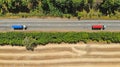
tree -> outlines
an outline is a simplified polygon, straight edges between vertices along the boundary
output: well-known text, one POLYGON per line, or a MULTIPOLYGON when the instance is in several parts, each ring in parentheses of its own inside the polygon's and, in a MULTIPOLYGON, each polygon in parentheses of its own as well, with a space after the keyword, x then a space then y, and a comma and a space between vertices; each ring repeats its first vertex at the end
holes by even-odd
POLYGON ((95 4, 95 1, 97 0, 88 0, 90 10, 91 8, 92 10, 95 4))
POLYGON ((120 6, 120 1, 118 0, 104 0, 102 4, 101 2, 100 8, 100 11, 104 14, 106 15, 115 14, 115 10, 117 10, 120 6))
POLYGON ((8 6, 11 6, 6 3, 11 3, 11 1, 7 0, 0 0, 0 13, 3 14, 4 14, 8 12, 8 6))

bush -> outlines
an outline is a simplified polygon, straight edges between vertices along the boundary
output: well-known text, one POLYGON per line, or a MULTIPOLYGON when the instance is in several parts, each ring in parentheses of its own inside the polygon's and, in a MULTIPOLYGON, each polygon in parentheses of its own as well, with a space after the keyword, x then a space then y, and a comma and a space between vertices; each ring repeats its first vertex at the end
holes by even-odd
POLYGON ((27 51, 28 50, 32 50, 33 52, 35 45, 36 47, 35 42, 36 40, 31 37, 27 37, 22 41, 24 42, 22 42, 24 46, 26 46, 27 51))
POLYGON ((82 12, 78 12, 77 15, 77 17, 80 21, 81 17, 83 17, 83 16, 82 12))

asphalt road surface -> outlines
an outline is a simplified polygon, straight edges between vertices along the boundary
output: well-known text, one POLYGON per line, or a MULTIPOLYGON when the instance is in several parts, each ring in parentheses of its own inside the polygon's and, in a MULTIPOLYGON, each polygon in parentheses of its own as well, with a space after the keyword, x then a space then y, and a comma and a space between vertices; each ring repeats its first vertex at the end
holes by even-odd
POLYGON ((0 20, 0 30, 5 31, 7 31, 14 30, 10 27, 15 24, 19 24, 26 25, 28 27, 27 31, 33 30, 32 31, 36 30, 41 31, 92 31, 91 26, 95 24, 102 24, 107 26, 105 30, 106 31, 120 31, 120 20, 60 20, 56 19, 52 20, 42 19, 2 19, 4 20, 0 20))

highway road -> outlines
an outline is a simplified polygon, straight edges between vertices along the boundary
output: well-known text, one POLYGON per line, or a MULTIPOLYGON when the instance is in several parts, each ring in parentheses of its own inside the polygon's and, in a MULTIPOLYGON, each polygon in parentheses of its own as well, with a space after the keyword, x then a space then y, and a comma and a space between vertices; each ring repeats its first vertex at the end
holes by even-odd
POLYGON ((52 20, 42 19, 2 19, 4 20, 0 20, 0 30, 8 31, 13 30, 11 27, 13 24, 22 24, 28 26, 28 30, 27 28, 28 31, 32 30, 32 31, 36 30, 41 31, 89 31, 93 30, 91 28, 92 25, 97 24, 102 24, 107 26, 105 30, 106 31, 120 31, 120 20, 62 20, 56 19, 52 20))

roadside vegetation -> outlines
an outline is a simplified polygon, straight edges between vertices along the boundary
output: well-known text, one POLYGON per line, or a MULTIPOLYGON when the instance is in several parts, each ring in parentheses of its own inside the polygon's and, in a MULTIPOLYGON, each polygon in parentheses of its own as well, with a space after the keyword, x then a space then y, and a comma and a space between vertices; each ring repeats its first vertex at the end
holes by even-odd
POLYGON ((0 0, 0 17, 18 18, 22 18, 35 17, 54 17, 69 18, 69 19, 73 17, 75 17, 79 19, 120 19, 120 0, 0 0))
POLYGON ((102 43, 100 42, 111 43, 120 43, 120 32, 33 32, 35 33, 31 32, 8 32, 2 33, 1 31, 0 36, 0 45, 5 45, 20 46, 26 46, 26 49, 31 50, 33 50, 35 46, 36 47, 38 45, 45 45, 49 43, 59 43, 57 44, 64 43, 74 43, 85 42, 83 43, 95 42, 93 41, 97 42, 102 43))

